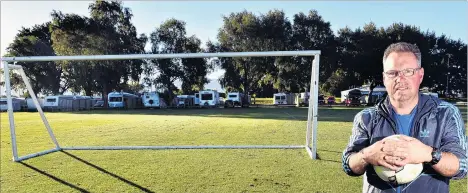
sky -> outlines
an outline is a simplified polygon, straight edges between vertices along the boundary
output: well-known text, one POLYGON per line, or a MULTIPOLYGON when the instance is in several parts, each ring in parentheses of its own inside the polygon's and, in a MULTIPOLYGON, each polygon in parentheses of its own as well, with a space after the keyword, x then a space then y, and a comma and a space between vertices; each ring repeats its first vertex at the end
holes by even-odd
MULTIPOLYGON (((131 9, 134 16, 132 20, 139 34, 144 33, 148 35, 165 20, 173 18, 185 21, 187 35, 195 35, 201 40, 203 44, 209 40, 216 41, 218 29, 223 25, 222 16, 235 12, 246 10, 256 14, 263 14, 274 9, 283 10, 288 18, 292 19, 293 15, 300 12, 308 13, 312 9, 317 10, 324 20, 330 22, 332 29, 335 33, 339 29, 347 26, 353 29, 363 26, 367 23, 373 22, 379 27, 386 27, 395 22, 418 26, 423 31, 433 31, 438 35, 444 34, 453 39, 468 43, 468 1, 412 1, 408 2, 402 1, 381 1, 377 2, 365 1, 124 1, 123 5, 131 9)), ((49 21, 52 10, 59 10, 65 13, 72 13, 89 16, 88 7, 91 1, 1 1, 1 41, 1 55, 5 55, 5 50, 13 40, 17 32, 23 27, 29 27, 49 21)), ((219 70, 208 75, 209 79, 216 79, 224 72, 219 70)), ((220 85, 214 80, 206 87, 221 90, 220 85)))

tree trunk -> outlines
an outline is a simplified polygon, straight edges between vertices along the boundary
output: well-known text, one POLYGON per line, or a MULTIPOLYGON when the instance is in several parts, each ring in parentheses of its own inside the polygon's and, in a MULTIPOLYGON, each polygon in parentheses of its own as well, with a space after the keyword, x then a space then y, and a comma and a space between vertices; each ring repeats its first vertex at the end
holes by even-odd
POLYGON ((108 106, 108 93, 107 88, 108 88, 106 83, 104 83, 103 86, 102 98, 104 102, 104 108, 106 108, 107 110, 108 106))
POLYGON ((376 84, 375 80, 372 80, 372 81, 369 88, 370 89, 369 93, 367 106, 374 106, 373 95, 373 91, 376 86, 376 84))

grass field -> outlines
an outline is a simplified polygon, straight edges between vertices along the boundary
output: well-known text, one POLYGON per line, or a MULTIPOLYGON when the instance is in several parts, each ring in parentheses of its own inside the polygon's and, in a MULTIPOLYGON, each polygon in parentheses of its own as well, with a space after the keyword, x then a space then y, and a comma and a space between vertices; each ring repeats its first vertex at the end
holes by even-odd
MULTIPOLYGON (((1 192, 240 192, 360 192, 362 187, 361 177, 349 177, 341 170, 341 153, 348 141, 351 131, 353 116, 361 109, 340 107, 329 108, 325 107, 319 109, 318 138, 318 151, 320 160, 311 160, 304 149, 282 149, 206 150, 105 150, 69 151, 57 152, 18 163, 12 162, 11 142, 6 113, 1 113, 1 167, 0 184, 1 192)), ((47 117, 61 146, 143 145, 301 145, 305 143, 307 108, 256 108, 238 109, 175 109, 124 111, 98 111, 74 113, 46 113, 47 117)), ((52 148, 52 143, 37 113, 15 113, 19 156, 52 148)), ((467 180, 451 181, 451 192, 467 192, 467 180)), ((462 108, 465 120, 467 108, 462 108)))

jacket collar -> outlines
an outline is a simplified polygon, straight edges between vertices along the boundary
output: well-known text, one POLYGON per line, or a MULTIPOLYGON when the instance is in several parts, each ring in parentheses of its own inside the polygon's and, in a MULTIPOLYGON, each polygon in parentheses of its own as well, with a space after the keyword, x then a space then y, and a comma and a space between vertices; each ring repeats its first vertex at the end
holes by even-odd
MULTIPOLYGON (((419 93, 419 97, 416 111, 416 115, 415 118, 417 118, 431 111, 435 110, 438 105, 441 102, 435 97, 419 93)), ((392 109, 388 95, 386 97, 377 104, 376 105, 376 109, 380 112, 392 119, 391 113, 392 109)))

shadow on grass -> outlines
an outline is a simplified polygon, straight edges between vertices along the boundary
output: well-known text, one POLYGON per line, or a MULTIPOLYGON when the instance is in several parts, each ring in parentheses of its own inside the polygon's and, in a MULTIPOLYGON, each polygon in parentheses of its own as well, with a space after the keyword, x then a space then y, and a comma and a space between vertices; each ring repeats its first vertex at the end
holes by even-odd
POLYGON ((21 164, 35 171, 52 179, 60 183, 70 187, 74 189, 83 193, 87 193, 90 192, 86 190, 70 183, 63 180, 50 174, 35 167, 30 165, 23 162, 18 162, 21 164))
MULTIPOLYGON (((307 121, 308 112, 308 108, 258 108, 252 107, 250 108, 232 108, 226 109, 222 108, 216 109, 155 109, 120 110, 96 110, 72 112, 46 112, 52 114, 56 113, 73 114, 96 114, 119 115, 145 115, 168 116, 182 116, 203 117, 226 118, 236 118, 259 119, 265 119, 307 121)), ((318 121, 337 122, 352 122, 355 115, 363 108, 329 107, 320 107, 318 111, 318 121)))
POLYGON ((148 190, 148 189, 137 184, 126 179, 108 171, 98 166, 84 160, 70 153, 64 151, 60 151, 63 153, 78 161, 79 161, 100 171, 113 177, 129 185, 139 189, 144 192, 154 193, 152 192, 154 191, 148 190))
POLYGON ((320 154, 317 153, 317 160, 329 162, 332 162, 342 164, 342 162, 334 160, 329 159, 325 159, 321 158, 320 154))

